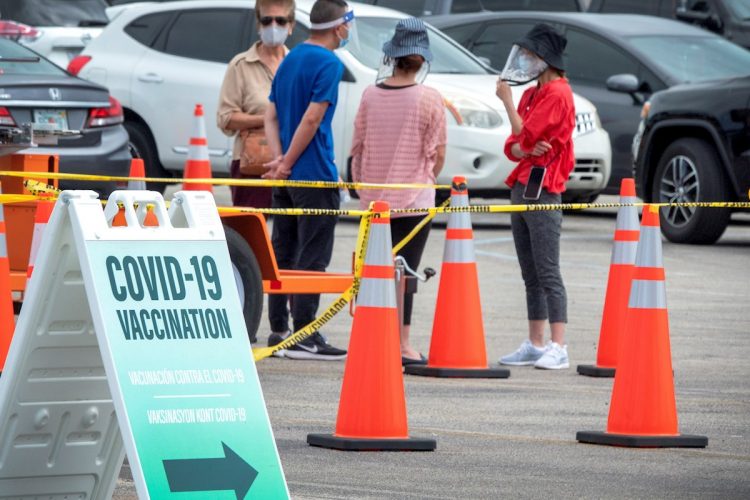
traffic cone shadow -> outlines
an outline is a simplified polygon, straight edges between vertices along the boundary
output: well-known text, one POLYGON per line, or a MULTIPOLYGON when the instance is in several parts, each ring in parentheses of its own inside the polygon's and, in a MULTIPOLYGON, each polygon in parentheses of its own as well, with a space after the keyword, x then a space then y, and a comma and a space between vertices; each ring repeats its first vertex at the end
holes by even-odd
POLYGON ((376 450, 385 451, 433 451, 436 447, 435 439, 409 438, 401 361, 391 236, 388 203, 379 201, 373 204, 372 209, 381 215, 372 220, 350 340, 334 434, 308 434, 307 443, 313 446, 352 451, 376 450))
MULTIPOLYGON (((511 375, 508 369, 489 366, 487 358, 476 262, 470 212, 455 212, 449 214, 441 273, 428 360, 427 365, 406 365, 405 374, 439 377, 478 378, 507 378, 511 375)), ((465 177, 454 177, 451 190, 451 207, 469 207, 469 199, 465 177)))
MULTIPOLYGON (((639 235, 639 221, 637 208, 633 206, 622 206, 618 211, 601 324, 596 363, 595 365, 578 365, 577 372, 582 375, 597 377, 614 377, 620 345, 624 340, 623 333, 639 235)), ((620 203, 636 203, 636 197, 634 179, 626 178, 621 181, 620 203)))
MULTIPOLYGON (((5 222, 3 205, 0 203, 0 373, 4 366, 12 339, 14 330, 14 312, 12 300, 12 293, 10 279, 10 266, 7 248, 6 227, 5 222)), ((2 194, 2 190, 0 186, 0 194, 2 194)))
MULTIPOLYGON (((206 128, 204 118, 204 112, 201 104, 196 104, 194 111, 194 124, 193 133, 190 139, 188 154, 184 169, 184 177, 187 179, 210 179, 212 176, 211 166, 208 150, 206 128)), ((199 191, 207 191, 212 192, 212 185, 207 183, 201 183, 185 182, 182 189, 188 191, 194 190, 199 191)))
POLYGON ((633 447, 707 447, 708 439, 704 436, 679 434, 678 430, 670 347, 669 331, 658 207, 646 205, 643 213, 624 332, 626 339, 619 352, 606 432, 585 431, 577 433, 576 440, 586 443, 633 447))

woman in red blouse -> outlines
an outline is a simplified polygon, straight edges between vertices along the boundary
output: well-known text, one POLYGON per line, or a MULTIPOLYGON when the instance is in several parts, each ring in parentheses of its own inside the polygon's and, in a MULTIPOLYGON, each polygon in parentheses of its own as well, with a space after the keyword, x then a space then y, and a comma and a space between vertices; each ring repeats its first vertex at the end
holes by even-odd
MULTIPOLYGON (((497 94, 506 108, 512 127, 512 134, 505 143, 505 155, 518 164, 505 181, 511 189, 511 204, 559 204, 569 175, 574 165, 572 134, 575 126, 575 115, 572 92, 564 73, 563 53, 567 40, 553 28, 544 24, 538 24, 513 47, 508 63, 497 84, 497 94), (525 191, 532 167, 545 168, 541 192, 536 199, 537 190, 525 191), (509 83, 525 83, 533 79, 537 79, 537 85, 525 91, 516 110, 514 106, 509 83)), ((511 214, 511 225, 517 254, 526 290, 529 336, 517 351, 500 358, 501 363, 511 365, 533 365, 537 368, 550 369, 561 369, 570 367, 564 338, 567 319, 567 299, 559 264, 559 253, 562 211, 557 211, 521 212, 511 214), (550 323, 551 341, 544 344, 545 324, 550 323)))

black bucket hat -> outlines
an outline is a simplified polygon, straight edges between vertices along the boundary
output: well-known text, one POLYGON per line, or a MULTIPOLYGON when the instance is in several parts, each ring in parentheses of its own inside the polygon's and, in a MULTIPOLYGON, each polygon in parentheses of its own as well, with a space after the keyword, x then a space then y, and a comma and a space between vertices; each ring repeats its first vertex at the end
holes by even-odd
POLYGON ((532 28, 525 36, 514 43, 536 54, 550 66, 561 71, 565 71, 565 66, 563 58, 563 53, 567 43, 567 39, 551 26, 543 23, 539 23, 532 28))

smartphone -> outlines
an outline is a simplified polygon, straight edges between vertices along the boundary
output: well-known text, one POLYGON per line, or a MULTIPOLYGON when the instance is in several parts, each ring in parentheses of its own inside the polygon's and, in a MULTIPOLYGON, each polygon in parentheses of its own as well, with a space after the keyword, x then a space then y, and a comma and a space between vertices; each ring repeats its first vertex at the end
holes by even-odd
POLYGON ((546 167, 536 166, 532 166, 530 172, 529 178, 523 194, 523 199, 532 200, 538 200, 540 197, 544 179, 547 169, 546 167))

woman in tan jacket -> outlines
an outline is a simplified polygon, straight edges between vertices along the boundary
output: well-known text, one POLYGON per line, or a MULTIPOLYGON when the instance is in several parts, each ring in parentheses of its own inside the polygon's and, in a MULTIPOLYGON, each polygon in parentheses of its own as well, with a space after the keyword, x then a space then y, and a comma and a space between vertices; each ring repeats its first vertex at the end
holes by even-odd
MULTIPOLYGON (((227 136, 235 136, 232 160, 230 169, 232 178, 260 178, 260 176, 246 176, 239 173, 240 158, 242 151, 241 131, 251 129, 262 129, 264 124, 264 115, 273 78, 282 60, 288 51, 284 44, 288 35, 293 32, 295 7, 294 0, 256 0, 256 23, 260 40, 252 45, 248 50, 235 56, 228 65, 220 93, 217 115, 217 125, 227 136)), ((263 187, 240 187, 232 186, 231 190, 234 206, 271 207, 271 188, 263 187)))

